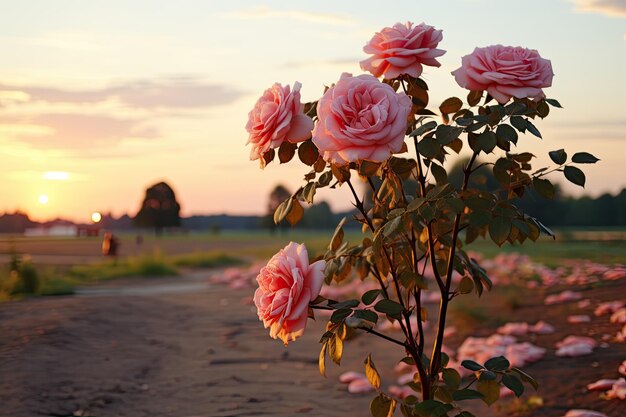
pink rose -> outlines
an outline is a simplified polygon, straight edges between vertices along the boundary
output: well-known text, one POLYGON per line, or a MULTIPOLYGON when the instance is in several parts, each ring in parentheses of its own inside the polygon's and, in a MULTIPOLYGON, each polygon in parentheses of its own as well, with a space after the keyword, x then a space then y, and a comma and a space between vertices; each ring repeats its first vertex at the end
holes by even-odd
POLYGON ((253 143, 249 159, 254 160, 258 159, 271 148, 277 148, 285 141, 295 143, 310 139, 313 123, 311 119, 303 113, 303 106, 300 101, 300 92, 301 84, 297 81, 291 91, 289 85, 283 87, 280 83, 276 83, 270 88, 266 90, 249 113, 249 118, 245 128, 250 134, 247 144, 253 143))
POLYGON ((460 86, 473 91, 486 91, 501 104, 508 102, 511 97, 540 99, 545 97, 542 88, 551 86, 553 75, 551 62, 541 57, 537 51, 520 47, 514 47, 498 45, 481 48, 477 48, 470 54, 463 57, 461 67, 452 72, 460 86))
POLYGON ((257 277, 259 286, 254 295, 254 302, 257 308, 259 319, 263 321, 265 328, 270 328, 270 336, 275 339, 280 338, 285 345, 302 335, 306 326, 309 302, 315 299, 319 294, 324 278, 325 261, 321 260, 309 265, 308 254, 305 245, 291 242, 271 258, 267 265, 261 269, 257 277))
POLYGON ((404 74, 419 78, 423 70, 422 65, 439 67, 441 65, 435 58, 445 54, 445 50, 435 49, 442 38, 442 31, 423 23, 413 27, 413 23, 408 22, 404 25, 398 22, 392 27, 386 27, 376 33, 363 49, 366 53, 374 55, 360 63, 362 69, 371 73, 377 77, 383 75, 385 79, 392 79, 404 74))
POLYGON ((328 89, 318 103, 317 108, 318 122, 313 133, 313 141, 326 161, 341 165, 360 160, 367 160, 380 162, 389 158, 391 154, 399 152, 402 147, 407 126, 407 117, 413 104, 406 94, 396 92, 388 85, 369 75, 352 76, 344 72, 337 84, 328 89))

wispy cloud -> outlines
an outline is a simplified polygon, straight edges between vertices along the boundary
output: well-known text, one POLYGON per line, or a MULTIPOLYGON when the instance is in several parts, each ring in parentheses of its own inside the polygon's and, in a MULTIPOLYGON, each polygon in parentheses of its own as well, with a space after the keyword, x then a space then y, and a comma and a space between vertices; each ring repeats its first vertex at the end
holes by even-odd
POLYGON ((338 14, 330 13, 314 12, 298 10, 278 10, 265 6, 258 6, 258 7, 233 11, 225 13, 224 16, 237 19, 265 19, 284 18, 307 22, 340 26, 348 26, 355 25, 356 21, 352 18, 348 16, 338 14))
POLYGON ((340 67, 345 69, 354 67, 356 64, 357 68, 359 65, 359 61, 363 58, 358 58, 346 58, 326 60, 297 61, 291 61, 284 64, 284 67, 290 69, 296 69, 307 68, 307 69, 324 67, 327 68, 331 67, 334 68, 340 67))
POLYGON ((23 85, 0 85, 0 103, 5 95, 5 100, 20 98, 20 102, 29 101, 54 103, 92 104, 112 100, 116 100, 127 106, 151 110, 160 108, 171 109, 192 109, 212 107, 229 104, 244 96, 245 92, 223 85, 206 83, 194 77, 178 77, 164 79, 148 80, 138 80, 114 85, 106 88, 89 90, 76 90, 51 86, 23 85))
POLYGON ((145 121, 140 119, 125 119, 107 115, 67 114, 42 114, 20 118, 6 118, 0 119, 0 129, 4 131, 4 135, 28 144, 47 149, 63 149, 70 150, 113 147, 123 140, 131 138, 152 139, 159 136, 159 132, 153 127, 146 125, 145 121))
POLYGON ((586 13, 596 13, 614 17, 626 17, 626 0, 569 0, 575 4, 575 11, 586 13))

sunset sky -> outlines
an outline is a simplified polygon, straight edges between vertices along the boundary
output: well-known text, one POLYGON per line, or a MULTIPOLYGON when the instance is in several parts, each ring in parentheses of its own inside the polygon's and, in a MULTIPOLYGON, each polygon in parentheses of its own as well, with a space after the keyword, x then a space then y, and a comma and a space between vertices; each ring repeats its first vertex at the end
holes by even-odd
MULTIPOLYGON (((475 47, 499 43, 534 48, 551 61, 555 74, 553 87, 545 91, 549 97, 558 99, 565 108, 536 123, 545 139, 527 136, 517 145, 521 151, 532 151, 546 164, 548 150, 592 151, 602 162, 585 167, 588 194, 614 193, 626 186, 626 118, 623 105, 626 94, 626 3, 622 0, 532 0, 521 2, 490 0, 425 1, 262 1, 80 1, 4 1, 0 18, 0 156, 0 212, 22 209, 39 221, 59 216, 87 222, 93 211, 135 215, 147 186, 164 179, 173 187, 182 206, 182 214, 259 214, 265 211, 269 190, 279 182, 295 190, 308 168, 298 162, 282 166, 272 163, 263 171, 249 157, 245 127, 248 112, 260 94, 274 82, 289 83, 301 81, 303 100, 314 100, 344 72, 361 73, 358 62, 366 57, 361 48, 375 31, 400 21, 424 22, 444 31, 442 67, 425 69, 424 77, 431 87, 431 109, 451 95, 466 95, 450 74, 475 47)), ((350 206, 346 190, 318 194, 337 210, 350 206)), ((579 195, 583 190, 564 184, 565 191, 579 195)))

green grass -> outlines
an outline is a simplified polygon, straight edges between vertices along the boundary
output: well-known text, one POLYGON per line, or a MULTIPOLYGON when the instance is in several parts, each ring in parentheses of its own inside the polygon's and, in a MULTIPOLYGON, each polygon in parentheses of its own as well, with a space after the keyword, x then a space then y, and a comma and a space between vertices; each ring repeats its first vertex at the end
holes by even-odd
POLYGON ((217 253, 211 252, 195 252, 190 254, 173 256, 171 257, 171 261, 174 266, 192 268, 209 268, 240 265, 244 263, 242 259, 226 253, 221 252, 217 253))

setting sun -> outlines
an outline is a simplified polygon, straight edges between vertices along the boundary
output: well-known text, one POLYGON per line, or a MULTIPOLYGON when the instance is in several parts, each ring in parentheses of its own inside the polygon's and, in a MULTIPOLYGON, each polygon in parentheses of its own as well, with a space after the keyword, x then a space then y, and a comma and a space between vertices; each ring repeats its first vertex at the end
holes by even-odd
POLYGON ((91 216, 91 219, 93 223, 97 223, 101 221, 102 217, 101 213, 97 212, 93 212, 91 216))
POLYGON ((49 199, 47 195, 43 194, 38 197, 38 202, 42 205, 44 205, 48 203, 49 201, 49 199))

